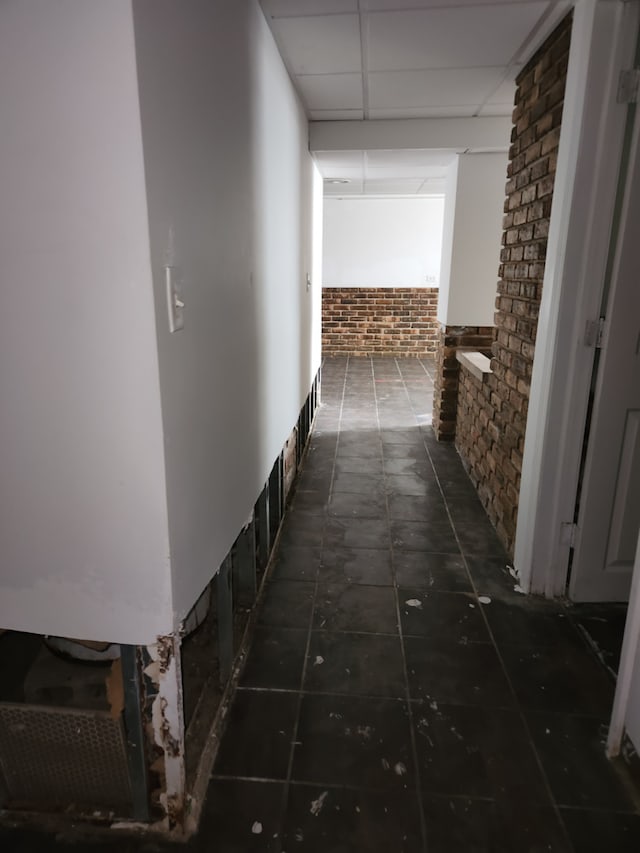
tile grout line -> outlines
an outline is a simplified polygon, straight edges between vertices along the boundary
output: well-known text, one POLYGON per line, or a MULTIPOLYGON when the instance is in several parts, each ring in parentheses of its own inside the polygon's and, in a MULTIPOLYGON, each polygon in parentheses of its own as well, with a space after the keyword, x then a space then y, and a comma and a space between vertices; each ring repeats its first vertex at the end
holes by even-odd
MULTIPOLYGON (((393 542, 389 517, 389 498, 386 481, 384 446, 381 440, 381 449, 383 465, 383 477, 385 497, 387 508, 387 522, 392 578, 395 602, 398 633, 400 644, 405 690, 405 699, 408 717, 412 754, 415 776, 415 793, 417 802, 422 840, 422 846, 424 853, 428 850, 426 821, 422 799, 422 787, 411 696, 409 685, 407 661, 401 620, 398 587, 396 578, 393 542)), ((376 405, 376 414, 378 425, 378 432, 380 435, 379 403, 375 385, 375 367, 371 359, 371 368, 374 379, 374 394, 376 405)), ((396 359, 394 359, 396 367, 401 376, 396 359)))
MULTIPOLYGON (((500 652, 483 605, 478 601, 478 605, 492 644, 515 704, 515 708, 525 732, 531 750, 542 779, 550 804, 564 833, 566 841, 573 847, 569 834, 561 815, 559 806, 554 795, 525 715, 525 710, 519 700, 512 681, 507 670, 503 657, 500 652)), ((425 438, 423 442, 426 452, 444 502, 445 507, 468 577, 473 593, 478 600, 478 590, 468 564, 467 557, 458 533, 457 527, 450 512, 448 501, 440 481, 436 466, 425 438)), ((408 392, 406 391, 410 406, 415 417, 415 409, 408 392)))
MULTIPOLYGON (((279 848, 282 852, 284 841, 284 834, 288 809, 296 746, 297 745, 303 699, 308 693, 303 689, 307 671, 312 636, 313 622, 315 614, 315 607, 318 590, 319 578, 327 517, 326 512, 320 543, 320 562, 317 567, 314 584, 302 669, 299 686, 296 692, 298 696, 294 726, 292 732, 292 738, 282 800, 282 821, 280 831, 279 848)), ((347 363, 345 367, 342 396, 338 421, 338 436, 335 449, 329 493, 329 500, 332 492, 338 446, 339 442, 345 391, 349 362, 347 357, 347 363)))

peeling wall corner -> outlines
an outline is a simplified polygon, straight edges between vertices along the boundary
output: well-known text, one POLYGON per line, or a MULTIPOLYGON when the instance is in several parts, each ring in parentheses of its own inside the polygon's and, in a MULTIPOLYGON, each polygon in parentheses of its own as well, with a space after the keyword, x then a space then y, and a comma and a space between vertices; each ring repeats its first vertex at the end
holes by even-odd
POLYGON ((155 693, 151 703, 151 734, 154 746, 158 749, 163 768, 158 774, 165 784, 159 794, 159 802, 164 812, 169 831, 184 829, 186 796, 184 721, 180 646, 181 642, 180 634, 176 634, 158 637, 156 644, 146 646, 149 661, 143 673, 150 681, 155 693))

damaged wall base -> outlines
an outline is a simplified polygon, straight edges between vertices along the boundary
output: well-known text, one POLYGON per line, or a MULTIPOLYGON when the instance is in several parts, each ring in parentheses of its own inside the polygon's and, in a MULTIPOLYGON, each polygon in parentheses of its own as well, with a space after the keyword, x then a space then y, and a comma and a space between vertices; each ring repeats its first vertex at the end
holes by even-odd
POLYGON ((233 689, 249 644, 257 600, 284 513, 286 501, 301 462, 320 396, 320 370, 291 433, 244 527, 180 630, 144 647, 113 644, 90 644, 61 638, 57 644, 41 636, 11 632, 0 633, 0 665, 4 678, 0 688, 0 805, 6 819, 50 824, 52 819, 86 821, 92 832, 117 829, 150 831, 185 838, 196 829, 233 689))

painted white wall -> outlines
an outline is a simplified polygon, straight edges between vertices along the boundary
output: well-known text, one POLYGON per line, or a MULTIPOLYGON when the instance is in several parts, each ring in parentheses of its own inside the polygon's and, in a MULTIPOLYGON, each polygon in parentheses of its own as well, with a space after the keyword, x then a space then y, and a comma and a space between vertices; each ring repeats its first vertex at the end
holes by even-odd
POLYGON ((157 328, 165 449, 175 623, 184 617, 215 572, 248 517, 275 460, 292 429, 319 365, 319 273, 312 253, 314 225, 313 196, 321 187, 307 148, 307 122, 258 4, 233 0, 133 0, 157 328), (181 332, 168 334, 164 288, 164 265, 178 265, 184 277, 185 327, 181 332), (307 292, 306 273, 312 277, 312 288, 307 292))
POLYGON ((435 287, 439 283, 444 197, 386 198, 324 198, 324 228, 323 283, 325 287, 435 287))
POLYGON ((160 404, 132 18, 129 0, 100 3, 7 0, 0 5, 0 100, 2 107, 0 142, 0 241, 2 301, 0 316, 0 516, 0 626, 10 629, 134 643, 170 630, 172 624, 167 525, 160 404))
POLYGON ((437 320, 446 325, 471 325, 492 326, 494 322, 494 311, 497 286, 507 165, 507 153, 466 154, 459 155, 456 163, 448 168, 446 187, 441 279, 437 320))

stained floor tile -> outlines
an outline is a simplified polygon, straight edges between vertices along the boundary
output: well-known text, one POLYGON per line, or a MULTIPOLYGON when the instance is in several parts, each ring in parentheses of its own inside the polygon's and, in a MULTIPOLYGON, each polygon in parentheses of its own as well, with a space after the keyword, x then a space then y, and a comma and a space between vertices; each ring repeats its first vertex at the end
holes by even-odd
POLYGON ((319 569, 321 557, 321 551, 320 547, 304 546, 290 546, 285 549, 281 549, 275 559, 271 575, 271 580, 295 580, 313 582, 316 578, 319 569))
POLYGON ((294 784, 290 788, 284 839, 286 850, 313 853, 354 853, 361 850, 370 853, 416 853, 422 849, 419 807, 415 797, 387 792, 353 790, 337 787, 322 787, 294 784))
POLYGON ((315 587, 313 583, 289 580, 279 580, 268 585, 263 602, 259 618, 259 624, 283 628, 307 628, 309 624, 315 587))
POLYGON ((271 779, 286 779, 298 703, 298 694, 265 691, 241 690, 236 694, 230 711, 226 730, 214 766, 214 775, 271 779))
POLYGON ((337 631, 357 631, 361 632, 395 634, 398 630, 396 604, 394 592, 391 588, 359 585, 323 584, 318 587, 313 622, 313 628, 337 631))
POLYGON ((396 581, 399 586, 411 587, 419 589, 451 591, 472 591, 471 583, 462 557, 457 555, 421 552, 395 551, 393 555, 393 563, 396 581))
POLYGON ((368 790, 405 791, 413 789, 415 780, 407 704, 391 699, 373 699, 356 696, 342 697, 305 695, 302 701, 292 776, 294 780, 356 787, 368 790))
POLYGON ((258 627, 255 630, 252 645, 240 681, 240 686, 295 690, 300 688, 307 636, 307 632, 299 630, 258 627))
POLYGON ((573 846, 574 853, 599 853, 606 850, 615 851, 615 853, 636 853, 640 848, 640 814, 628 814, 612 811, 593 811, 582 809, 572 809, 562 808, 560 812, 573 846))
POLYGON ((500 707, 512 707, 515 701, 495 650, 490 643, 464 643, 442 642, 432 639, 406 637, 404 641, 407 663, 409 686, 412 698, 447 703, 456 703, 475 706, 500 707))
POLYGON ((388 549, 372 549, 337 547, 332 548, 328 547, 323 549, 320 563, 319 580, 323 583, 349 583, 392 586, 391 554, 388 549))
POLYGON ((442 522, 414 521, 405 521, 394 520, 390 521, 391 536, 394 550, 405 551, 423 551, 456 554, 460 552, 453 529, 448 520, 442 522))
POLYGON ((455 644, 462 642, 490 642, 490 637, 478 603, 475 596, 465 593, 444 592, 430 590, 426 592, 421 590, 402 587, 398 589, 398 595, 402 632, 405 637, 414 636, 436 638, 439 643, 448 642, 455 644))
POLYGON ((559 712, 599 714, 605 717, 610 713, 613 704, 614 686, 600 662, 584 648, 580 648, 577 643, 561 638, 553 646, 521 647, 504 647, 501 652, 518 699, 524 708, 535 710, 547 710, 559 712))
POLYGON ((543 713, 530 713, 527 718, 537 750, 554 796, 559 805, 586 808, 607 809, 630 812, 635 810, 624 782, 618 770, 619 765, 608 760, 605 753, 607 721, 596 717, 576 715, 543 713))
POLYGON ((433 793, 470 797, 484 797, 517 808, 521 802, 534 802, 540 805, 550 805, 547 790, 525 727, 518 711, 445 705, 438 703, 425 704, 414 708, 420 783, 423 790, 433 793))
MULTIPOLYGON (((214 779, 210 784, 202 818, 202 825, 207 827, 207 836, 216 840, 216 849, 231 853, 278 853, 281 849, 281 837, 285 790, 284 783, 258 782, 230 779, 214 779)), ((204 837, 196 840, 197 850, 208 850, 204 837)))
POLYGON ((533 807, 524 801, 514 810, 506 809, 492 799, 473 799, 465 797, 453 797, 425 795, 423 799, 429 853, 506 853, 541 853, 546 850, 555 853, 573 853, 561 822, 552 807, 533 807))
POLYGON ((403 698, 405 694, 405 684, 400 637, 365 635, 350 633, 333 633, 314 631, 311 637, 304 689, 311 692, 332 692, 403 698))

